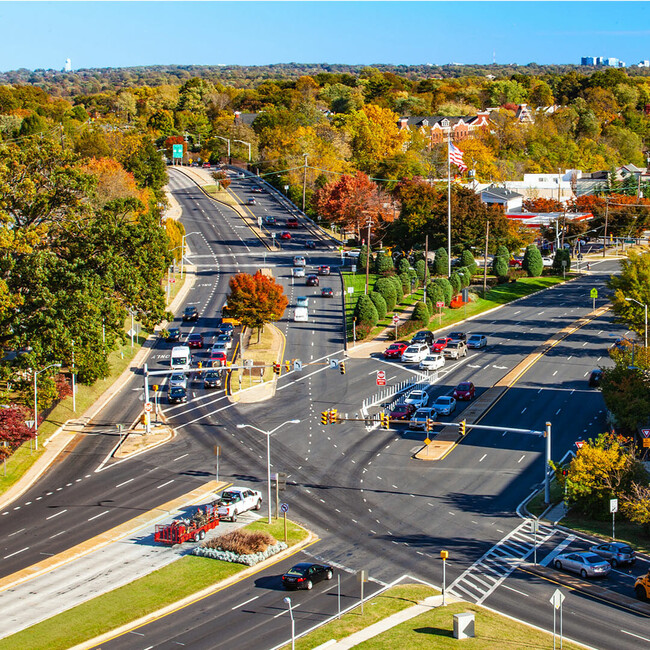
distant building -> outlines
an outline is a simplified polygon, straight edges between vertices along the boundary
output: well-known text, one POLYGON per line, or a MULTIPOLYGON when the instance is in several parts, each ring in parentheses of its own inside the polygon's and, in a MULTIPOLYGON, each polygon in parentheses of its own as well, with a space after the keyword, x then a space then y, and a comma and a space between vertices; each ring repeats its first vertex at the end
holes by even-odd
POLYGON ((64 72, 71 72, 72 70, 71 58, 67 58, 64 65, 64 72))
POLYGON ((421 116, 401 117, 398 121, 399 130, 416 130, 429 139, 429 146, 447 141, 451 135, 452 141, 458 142, 473 136, 480 130, 488 128, 489 122, 489 112, 480 112, 475 116, 461 116, 457 117, 441 116, 421 116))
POLYGON ((615 57, 593 57, 590 56, 586 57, 581 57, 581 65, 586 66, 592 66, 615 67, 622 68, 626 67, 626 63, 620 60, 615 57))
POLYGON ((650 60, 641 60, 637 65, 637 67, 641 68, 645 67, 646 68, 650 67, 650 60))
POLYGON ((502 205, 507 213, 513 211, 522 209, 523 199, 523 195, 504 187, 499 187, 491 184, 480 193, 482 202, 488 204, 495 204, 502 205))

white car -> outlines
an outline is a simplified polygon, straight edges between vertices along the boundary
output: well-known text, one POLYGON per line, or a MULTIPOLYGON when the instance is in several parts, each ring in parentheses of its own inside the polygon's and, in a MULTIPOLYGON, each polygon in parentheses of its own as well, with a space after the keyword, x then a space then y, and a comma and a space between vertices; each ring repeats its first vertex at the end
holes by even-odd
POLYGON ((438 414, 443 415, 451 415, 456 407, 456 401, 453 397, 449 396, 441 396, 433 403, 432 407, 438 414))
POLYGON ((305 268, 303 267, 296 267, 298 268, 293 268, 293 276, 296 277, 304 278, 305 276, 305 268))
POLYGON ((187 376, 183 373, 172 373, 169 378, 169 387, 181 387, 187 390, 187 376))
POLYGON ((412 404, 418 408, 426 407, 428 402, 429 398, 428 394, 423 390, 416 389, 411 391, 403 401, 408 404, 412 404))
POLYGON ((436 370, 444 367, 445 363, 445 357, 441 354, 429 354, 420 362, 419 367, 420 370, 436 370))
POLYGON ((482 348, 487 346, 487 336, 480 334, 473 334, 468 337, 467 342, 467 348, 472 349, 477 349, 482 348))
POLYGON ((215 344, 222 344, 226 346, 226 349, 231 349, 233 344, 233 341, 231 336, 226 334, 221 334, 216 337, 215 344))
POLYGON ((241 487, 231 487, 221 493, 218 503, 218 514, 221 519, 228 519, 233 522, 237 521, 237 516, 242 513, 252 509, 259 510, 262 504, 262 497, 261 492, 247 488, 241 487))
POLYGON ((293 263, 294 267, 305 267, 306 265, 306 259, 302 256, 295 256, 293 259, 293 263))
POLYGON ((420 363, 429 353, 429 347, 425 343, 411 344, 402 354, 401 361, 405 363, 420 363))
POLYGON ((226 353, 227 354, 228 349, 232 346, 232 342, 231 341, 229 346, 227 342, 220 341, 222 342, 218 341, 211 346, 211 353, 220 352, 226 353))
POLYGON ((543 267, 548 268, 552 267, 553 265, 553 259, 549 257, 542 257, 543 267))

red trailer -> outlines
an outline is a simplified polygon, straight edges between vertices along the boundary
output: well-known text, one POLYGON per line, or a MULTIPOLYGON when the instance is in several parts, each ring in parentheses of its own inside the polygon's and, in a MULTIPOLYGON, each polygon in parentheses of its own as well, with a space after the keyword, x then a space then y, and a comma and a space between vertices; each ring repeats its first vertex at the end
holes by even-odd
POLYGON ((183 543, 187 541, 193 541, 197 542, 204 539, 206 532, 214 528, 219 525, 218 506, 214 503, 199 507, 191 518, 187 518, 175 520, 169 524, 161 524, 156 526, 154 537, 155 541, 165 544, 172 545, 183 543))

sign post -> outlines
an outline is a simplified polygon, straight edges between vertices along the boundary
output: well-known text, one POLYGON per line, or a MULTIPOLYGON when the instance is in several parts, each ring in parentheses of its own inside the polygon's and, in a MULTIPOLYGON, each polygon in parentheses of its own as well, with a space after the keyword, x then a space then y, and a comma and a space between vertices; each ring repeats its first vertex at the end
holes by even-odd
POLYGON ((443 581, 442 588, 443 586, 442 593, 442 605, 445 606, 446 602, 446 560, 449 554, 447 550, 441 550, 440 555, 442 559, 443 565, 443 581))
POLYGON ((597 297, 598 299, 598 291, 596 288, 592 288, 590 291, 590 296, 592 299, 593 300, 592 309, 595 309, 595 301, 597 297))
POLYGON ((284 524, 284 540, 286 544, 287 542, 287 521, 286 516, 289 509, 289 507, 288 503, 281 503, 280 506, 280 510, 283 514, 284 524))
POLYGON ((364 596, 364 582, 367 581, 367 570, 361 570, 357 572, 357 579, 360 584, 360 595, 361 613, 363 616, 364 596))
POLYGON ((397 314, 396 313, 393 317, 392 321, 395 328, 395 338, 396 342, 398 338, 397 330, 398 322, 399 322, 399 318, 397 314))
POLYGON ((560 614, 560 630, 559 634, 560 638, 560 648, 562 648, 563 641, 562 628, 562 604, 565 598, 564 594, 557 588, 551 597, 550 601, 553 605, 554 609, 553 616, 554 620, 553 623, 553 646, 554 650, 555 650, 556 646, 556 612, 559 608, 560 614))
POLYGON ((612 539, 615 540, 615 514, 618 510, 618 498, 610 499, 610 511, 612 514, 612 539))
POLYGON ((218 483, 219 479, 219 468, 220 450, 220 446, 215 444, 214 449, 214 454, 216 458, 216 480, 218 483))

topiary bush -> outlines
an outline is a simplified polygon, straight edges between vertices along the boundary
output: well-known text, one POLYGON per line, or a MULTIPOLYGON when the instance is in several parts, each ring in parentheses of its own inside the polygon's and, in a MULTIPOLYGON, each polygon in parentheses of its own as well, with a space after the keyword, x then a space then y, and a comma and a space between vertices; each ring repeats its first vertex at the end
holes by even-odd
POLYGON ((397 267, 398 273, 400 274, 404 273, 408 273, 410 266, 408 259, 406 257, 402 257, 399 261, 397 267))
POLYGON ((369 296, 362 294, 359 298, 356 305, 354 313, 358 324, 365 324, 373 327, 377 325, 379 318, 377 310, 373 302, 369 296))
POLYGON ((397 293, 391 279, 386 277, 387 278, 378 278, 375 284, 375 291, 379 292, 383 297, 387 306, 387 312, 393 311, 397 302, 397 293))
POLYGON ((418 279, 420 283, 424 283, 425 279, 425 273, 426 267, 424 259, 416 261, 414 268, 418 279))
POLYGON ((435 274, 441 276, 446 276, 448 271, 448 258, 447 251, 442 247, 441 247, 435 251, 435 258, 433 268, 435 274))
POLYGON ((429 285, 427 289, 427 300, 431 299, 432 304, 434 308, 437 303, 445 301, 445 295, 443 290, 439 285, 432 282, 429 285))
POLYGON ((453 271, 450 277, 449 276, 449 281, 451 285, 454 297, 460 292, 461 288, 461 280, 457 271, 453 271))
POLYGON ((415 281, 412 285, 414 289, 417 289, 418 287, 423 285, 423 283, 419 281, 416 271, 413 269, 409 269, 408 274, 409 280, 410 282, 415 281))
POLYGON ((360 254, 357 263, 357 274, 365 274, 366 270, 366 264, 369 255, 370 257, 370 267, 371 271, 374 267, 374 263, 372 255, 368 248, 365 244, 360 247, 360 254))
POLYGON ((451 302, 453 295, 453 291, 452 286, 447 278, 435 278, 431 283, 440 287, 443 293, 445 305, 448 307, 451 302))
POLYGON ((464 250, 461 255, 461 265, 469 270, 470 276, 475 274, 477 270, 477 265, 474 256, 470 250, 464 250))
POLYGON ((411 316, 412 321, 413 320, 424 322, 427 326, 430 320, 431 315, 426 303, 419 301, 415 306, 411 316))
POLYGON ((395 277, 399 278, 402 288, 403 294, 406 295, 411 293, 411 281, 408 273, 402 273, 395 277))
POLYGON ((386 275, 392 272, 394 268, 393 264, 392 259, 389 255, 386 255, 383 251, 379 251, 375 257, 374 268, 376 274, 381 275, 386 275))
POLYGON ((503 278, 507 277, 509 268, 509 258, 501 256, 496 256, 493 261, 492 268, 493 274, 499 278, 503 278))
POLYGON ((471 275, 469 271, 466 267, 459 267, 457 270, 461 283, 461 289, 469 286, 471 281, 471 275))
POLYGON ((430 295, 427 294, 426 303, 426 305, 429 311, 430 317, 432 317, 435 313, 434 308, 435 310, 434 304, 430 296, 430 295))
POLYGON ((386 316, 387 310, 387 305, 385 300, 383 296, 377 291, 373 291, 370 293, 370 297, 377 311, 378 319, 381 320, 386 316))
POLYGON ((522 267, 527 273, 529 277, 536 277, 541 276, 544 268, 541 254, 537 246, 531 243, 526 249, 522 263, 522 267))
POLYGON ((397 304, 401 303, 404 297, 404 293, 400 279, 396 276, 389 276, 388 279, 392 281, 395 288, 396 294, 397 304))
POLYGON ((571 267, 571 256, 569 250, 565 249, 558 249, 555 254, 552 268, 554 272, 559 275, 563 273, 563 268, 562 261, 566 261, 566 266, 565 268, 566 272, 569 272, 571 267))

